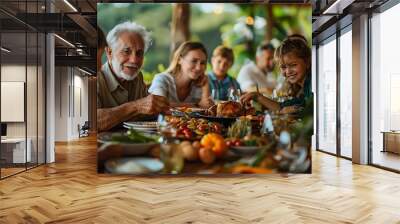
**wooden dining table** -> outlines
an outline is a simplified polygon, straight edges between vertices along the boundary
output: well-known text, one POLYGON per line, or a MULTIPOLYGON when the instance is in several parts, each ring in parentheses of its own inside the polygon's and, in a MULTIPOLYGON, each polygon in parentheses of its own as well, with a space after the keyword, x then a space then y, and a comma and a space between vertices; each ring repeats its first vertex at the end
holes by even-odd
MULTIPOLYGON (((247 165, 249 160, 255 160, 261 156, 264 156, 263 160, 268 162, 266 166, 265 161, 263 165, 255 168, 261 168, 257 171, 267 173, 275 173, 279 172, 279 165, 274 158, 276 152, 273 150, 262 155, 255 153, 256 154, 244 155, 238 154, 229 148, 226 151, 223 157, 219 158, 211 164, 206 164, 199 160, 193 161, 187 161, 181 155, 181 159, 173 154, 178 152, 178 143, 183 140, 171 138, 171 141, 161 143, 155 146, 147 152, 143 154, 134 156, 130 155, 127 155, 126 150, 121 144, 113 144, 105 145, 101 143, 98 143, 98 173, 105 173, 109 172, 104 165, 109 159, 128 158, 150 158, 157 159, 164 164, 164 168, 158 172, 147 174, 181 174, 185 175, 200 174, 223 174, 236 172, 237 173, 250 173, 254 171, 247 165), (173 152, 165 153, 163 150, 167 145, 174 148, 173 152), (173 156, 180 167, 174 170, 174 164, 170 161, 173 156), (241 166, 244 169, 234 169, 241 166), (241 161, 247 161, 247 162, 241 164, 241 161)), ((122 133, 128 130, 120 127, 112 130, 112 133, 122 133)), ((288 122, 275 122, 275 124, 283 125, 283 124, 287 125, 288 122)), ((259 130, 260 127, 254 128, 253 126, 253 130, 259 130)), ((277 126, 278 131, 284 128, 278 127, 277 126)))
MULTIPOLYGON (((104 165, 108 160, 126 158, 152 158, 159 159, 164 165, 164 169, 152 174, 183 174, 187 175, 194 174, 222 174, 231 172, 229 167, 234 165, 233 162, 246 158, 250 159, 256 155, 242 155, 236 154, 229 149, 228 148, 223 157, 215 159, 217 160, 211 164, 206 164, 200 161, 199 159, 195 161, 187 161, 181 155, 178 162, 176 158, 180 156, 176 156, 173 154, 178 153, 179 143, 165 143, 157 145, 152 148, 145 153, 137 156, 128 155, 123 146, 119 144, 103 145, 105 144, 98 143, 98 164, 98 173, 108 173, 104 166, 104 165), (165 156, 168 153, 164 153, 164 156, 159 155, 162 150, 167 147, 171 147, 172 146, 174 151, 165 156), (174 171, 174 163, 183 163, 182 168, 177 171, 174 171), (176 162, 171 162, 174 158, 176 162)), ((266 172, 274 172, 271 170, 266 170, 266 172)))

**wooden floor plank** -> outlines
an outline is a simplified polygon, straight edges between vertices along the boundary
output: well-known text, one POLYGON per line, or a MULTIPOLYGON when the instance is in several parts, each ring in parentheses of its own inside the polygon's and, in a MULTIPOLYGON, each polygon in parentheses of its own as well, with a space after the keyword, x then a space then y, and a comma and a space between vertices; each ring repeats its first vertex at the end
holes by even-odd
POLYGON ((400 175, 372 167, 353 164, 349 161, 318 152, 313 152, 313 173, 309 175, 259 175, 216 177, 145 177, 98 175, 96 171, 96 141, 94 136, 77 141, 56 145, 56 163, 42 166, 0 181, 0 223, 180 223, 400 223, 400 175))

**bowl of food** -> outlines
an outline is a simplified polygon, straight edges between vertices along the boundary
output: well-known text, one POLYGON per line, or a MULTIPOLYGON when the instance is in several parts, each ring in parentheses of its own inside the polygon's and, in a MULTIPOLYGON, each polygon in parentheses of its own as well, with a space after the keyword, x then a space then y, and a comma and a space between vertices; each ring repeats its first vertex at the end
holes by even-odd
POLYGON ((238 155, 253 155, 257 153, 261 148, 262 147, 256 146, 233 146, 229 148, 231 149, 231 151, 238 155))
POLYGON ((238 155, 253 155, 257 153, 263 146, 267 145, 267 140, 264 138, 259 136, 251 135, 247 135, 243 138, 229 138, 224 141, 226 141, 226 145, 230 148, 231 151, 238 155))
POLYGON ((232 101, 220 101, 220 102, 216 104, 209 108, 206 112, 202 114, 198 114, 199 117, 207 119, 207 120, 220 123, 227 127, 234 123, 236 119, 242 116, 249 115, 254 115, 254 108, 245 108, 247 107, 238 102, 232 101))
POLYGON ((167 121, 172 128, 176 129, 175 137, 179 139, 190 140, 199 140, 203 136, 209 132, 221 134, 223 131, 223 126, 216 122, 210 122, 209 120, 200 118, 173 117, 167 117, 167 121))

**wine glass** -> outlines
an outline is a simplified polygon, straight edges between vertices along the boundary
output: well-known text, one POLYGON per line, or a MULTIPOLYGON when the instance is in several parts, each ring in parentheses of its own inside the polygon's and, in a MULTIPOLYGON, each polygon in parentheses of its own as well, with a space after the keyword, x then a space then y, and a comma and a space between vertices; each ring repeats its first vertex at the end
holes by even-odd
POLYGON ((240 98, 241 94, 240 89, 238 89, 230 88, 228 91, 228 100, 230 101, 239 102, 240 100, 240 98))
POLYGON ((166 119, 164 114, 160 114, 158 115, 157 124, 158 132, 161 134, 160 143, 167 143, 169 139, 175 137, 176 135, 176 129, 172 126, 170 125, 166 119))
POLYGON ((265 134, 273 133, 274 131, 274 127, 271 114, 267 111, 265 111, 264 114, 264 120, 262 126, 260 130, 260 132, 262 135, 265 134))
POLYGON ((161 143, 160 148, 160 159, 164 165, 164 173, 170 173, 174 174, 179 173, 182 171, 184 164, 184 160, 181 151, 178 146, 177 141, 174 137, 176 137, 177 129, 170 125, 163 114, 160 114, 157 119, 158 123, 158 129, 160 133, 161 137, 159 141, 161 143))
POLYGON ((218 98, 218 93, 216 89, 212 89, 211 91, 211 95, 212 101, 215 103, 213 104, 218 104, 220 100, 218 98))

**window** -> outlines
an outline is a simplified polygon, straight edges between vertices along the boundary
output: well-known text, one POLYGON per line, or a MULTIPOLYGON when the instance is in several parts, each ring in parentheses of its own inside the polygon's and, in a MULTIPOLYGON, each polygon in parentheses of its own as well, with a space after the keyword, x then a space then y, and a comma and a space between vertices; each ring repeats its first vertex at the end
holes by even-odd
POLYGON ((341 35, 340 40, 340 148, 341 156, 352 158, 352 38, 351 25, 349 29, 344 31, 345 33, 341 35))
POLYGON ((318 149, 324 151, 336 154, 336 134, 337 130, 336 125, 336 76, 337 76, 336 69, 336 42, 335 35, 327 40, 327 42, 320 45, 318 49, 318 100, 317 104, 318 108, 318 149))
MULTIPOLYGON (((317 65, 316 61, 317 57, 316 49, 317 49, 315 45, 313 45, 312 48, 312 92, 314 93, 314 97, 316 96, 316 90, 317 76, 316 78, 317 72, 316 70, 317 68, 316 64, 317 65)), ((314 134, 312 137, 312 150, 315 150, 316 148, 316 132, 317 122, 316 109, 317 101, 315 97, 314 99, 314 103, 313 120, 314 118, 313 122, 314 126, 313 125, 314 134)))
POLYGON ((400 19, 400 6, 399 4, 381 13, 374 15, 371 19, 371 63, 371 97, 370 101, 371 105, 371 121, 372 159, 373 164, 387 167, 393 169, 400 170, 400 155, 391 152, 399 148, 398 144, 391 144, 394 142, 400 142, 400 133, 391 137, 393 139, 384 139, 386 131, 391 135, 391 131, 400 130, 400 75, 399 58, 400 46, 398 42, 400 34, 396 28, 400 19), (396 146, 393 149, 389 148, 390 145, 396 146))

